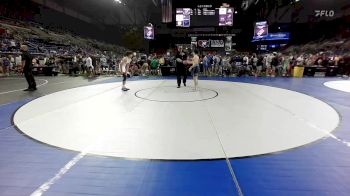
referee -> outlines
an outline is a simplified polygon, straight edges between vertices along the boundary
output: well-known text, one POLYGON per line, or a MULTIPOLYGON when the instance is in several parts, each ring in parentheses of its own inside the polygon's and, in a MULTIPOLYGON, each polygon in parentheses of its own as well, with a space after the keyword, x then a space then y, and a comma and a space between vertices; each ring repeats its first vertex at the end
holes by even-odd
POLYGON ((37 89, 36 84, 32 71, 33 66, 32 62, 32 58, 33 59, 31 55, 28 51, 28 46, 26 45, 22 45, 20 49, 22 53, 22 62, 23 72, 28 84, 28 88, 23 91, 36 91, 37 89))
POLYGON ((187 61, 187 55, 183 52, 181 47, 179 47, 178 50, 178 54, 176 56, 176 65, 177 83, 177 88, 180 88, 181 84, 181 80, 183 76, 183 82, 184 86, 186 86, 187 74, 187 70, 185 62, 187 61))

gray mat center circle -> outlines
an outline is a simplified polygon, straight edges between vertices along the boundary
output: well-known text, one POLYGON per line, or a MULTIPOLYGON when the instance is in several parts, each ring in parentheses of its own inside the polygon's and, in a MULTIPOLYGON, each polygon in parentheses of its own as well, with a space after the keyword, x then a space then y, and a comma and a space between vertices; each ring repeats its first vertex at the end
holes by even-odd
POLYGON ((163 86, 161 87, 156 87, 144 89, 137 91, 135 94, 136 97, 142 99, 150 101, 161 102, 195 102, 208 100, 216 98, 219 95, 218 92, 210 89, 200 88, 196 90, 190 87, 187 87, 177 88, 173 86, 163 86))

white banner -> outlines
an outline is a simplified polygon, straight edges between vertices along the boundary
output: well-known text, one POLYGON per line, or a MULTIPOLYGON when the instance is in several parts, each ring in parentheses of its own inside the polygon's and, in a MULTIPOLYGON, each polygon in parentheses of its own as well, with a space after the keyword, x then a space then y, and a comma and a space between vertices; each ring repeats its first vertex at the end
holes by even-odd
POLYGON ((223 48, 225 45, 224 41, 222 40, 210 40, 210 46, 214 48, 223 48))

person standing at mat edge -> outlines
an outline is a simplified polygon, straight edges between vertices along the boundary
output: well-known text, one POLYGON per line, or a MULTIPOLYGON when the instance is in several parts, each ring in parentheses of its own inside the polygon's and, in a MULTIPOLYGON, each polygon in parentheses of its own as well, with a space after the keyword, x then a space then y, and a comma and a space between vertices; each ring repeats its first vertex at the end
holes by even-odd
POLYGON ((22 62, 23 72, 28 84, 28 88, 23 91, 33 91, 37 90, 36 84, 32 71, 33 66, 32 61, 33 58, 32 57, 28 51, 28 46, 24 45, 22 45, 20 49, 22 53, 22 62))
POLYGON ((198 78, 200 69, 199 64, 200 58, 199 60, 198 51, 196 50, 193 52, 192 65, 189 69, 189 71, 191 71, 193 78, 195 89, 196 92, 198 88, 198 78))
POLYGON ((176 88, 180 88, 181 84, 181 79, 183 76, 183 83, 185 87, 186 85, 187 75, 187 71, 186 64, 185 64, 187 61, 187 56, 183 51, 182 47, 179 47, 178 50, 178 52, 176 56, 176 67, 177 83, 178 87, 176 88))
POLYGON ((122 74, 123 78, 122 87, 122 91, 127 91, 131 89, 126 88, 126 83, 127 75, 130 63, 132 61, 133 53, 130 51, 128 51, 125 55, 121 61, 119 65, 119 68, 122 74))

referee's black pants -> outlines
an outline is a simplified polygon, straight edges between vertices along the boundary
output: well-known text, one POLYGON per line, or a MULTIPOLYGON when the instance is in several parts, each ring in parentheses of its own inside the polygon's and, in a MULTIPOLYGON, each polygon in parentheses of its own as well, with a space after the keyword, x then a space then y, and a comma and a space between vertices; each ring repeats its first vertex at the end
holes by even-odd
POLYGON ((177 79, 177 83, 179 87, 181 84, 181 79, 183 79, 183 84, 186 84, 187 76, 187 69, 184 67, 177 67, 176 69, 177 79))
POLYGON ((24 75, 26 79, 28 84, 28 88, 31 89, 36 89, 36 84, 32 71, 26 70, 24 71, 24 75))

